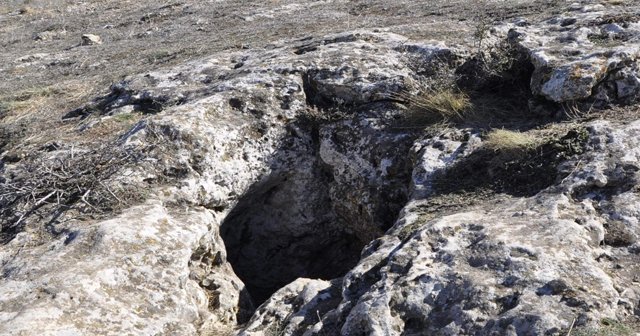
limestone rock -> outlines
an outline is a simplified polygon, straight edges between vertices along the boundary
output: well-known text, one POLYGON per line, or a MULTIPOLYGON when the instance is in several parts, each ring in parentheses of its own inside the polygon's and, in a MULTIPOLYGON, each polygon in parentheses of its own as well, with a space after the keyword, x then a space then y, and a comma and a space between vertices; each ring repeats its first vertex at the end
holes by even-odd
POLYGON ((534 94, 543 96, 552 101, 560 103, 586 99, 598 94, 595 99, 605 103, 614 102, 622 102, 629 103, 637 100, 640 88, 637 84, 639 75, 637 71, 638 65, 640 27, 639 18, 633 15, 625 16, 602 6, 579 6, 575 11, 554 17, 542 23, 521 27, 514 25, 509 32, 510 39, 516 46, 528 54, 535 68, 531 82, 531 87, 534 94))
MULTIPOLYGON (((150 192, 149 204, 128 209, 114 219, 87 224, 80 220, 54 224, 54 231, 64 233, 50 243, 38 246, 43 224, 29 217, 23 224, 22 231, 3 247, 2 265, 5 276, 0 282, 0 292, 12 294, 1 297, 3 333, 19 331, 41 334, 46 332, 134 334, 168 334, 223 333, 248 320, 256 303, 260 303, 276 290, 299 277, 334 277, 344 273, 357 262, 360 249, 370 238, 393 223, 393 218, 380 218, 380 213, 400 210, 408 192, 411 166, 403 152, 410 150, 412 131, 391 129, 391 122, 401 111, 384 107, 384 95, 402 90, 415 74, 406 66, 401 36, 385 33, 358 32, 328 37, 306 52, 297 52, 306 45, 282 45, 271 49, 226 52, 173 68, 130 77, 111 87, 110 93, 64 116, 66 121, 90 119, 96 125, 123 111, 149 116, 124 133, 117 145, 121 150, 139 148, 159 141, 165 145, 150 152, 146 161, 126 169, 127 184, 164 179, 175 181, 150 192), (311 107, 325 105, 354 115, 318 115, 308 114, 311 107), (367 218, 375 218, 375 227, 367 228, 367 218), (356 162, 345 167, 340 157, 356 162), (378 149, 370 152, 369 143, 375 143, 378 149), (362 105, 361 111, 348 112, 362 105), (74 309, 60 309, 72 305, 74 309)), ((426 61, 437 55, 428 44, 418 46, 426 61)), ((317 323, 313 318, 300 325, 317 323)), ((437 45, 440 54, 445 46, 437 45)))
MULTIPOLYGON (((622 320, 639 314, 640 199, 637 194, 640 153, 640 122, 591 121, 573 134, 579 148, 564 157, 557 146, 541 147, 548 162, 525 163, 547 167, 528 181, 537 188, 524 194, 520 184, 485 194, 479 183, 500 179, 499 154, 483 148, 481 129, 459 127, 428 135, 418 127, 398 127, 404 112, 393 94, 410 90, 414 82, 453 77, 457 67, 469 60, 470 52, 439 43, 412 41, 388 32, 359 31, 274 43, 263 49, 229 49, 192 62, 131 76, 112 86, 108 93, 66 114, 63 119, 79 134, 128 113, 140 117, 113 145, 113 151, 143 151, 142 159, 99 182, 106 185, 147 187, 146 200, 109 217, 65 216, 55 202, 45 202, 37 216, 23 210, 6 216, 0 252, 0 334, 48 335, 122 334, 185 335, 469 335, 548 335, 565 333, 575 320, 575 327, 595 326, 602 318, 622 320), (483 175, 471 191, 461 188, 443 193, 443 178, 452 183, 483 175)), ((541 23, 521 21, 495 28, 491 44, 508 41, 529 57, 533 67, 531 93, 557 103, 578 100, 631 103, 638 98, 637 21, 606 19, 608 7, 576 5, 560 16, 541 23), (594 42, 594 35, 626 43, 612 46, 594 42)), ((34 154, 51 161, 91 150, 57 144, 34 154)), ((14 179, 29 156, 17 161, 1 161, 0 183, 14 179)), ((49 57, 35 54, 16 61, 31 65, 49 57)))
POLYGON ((264 303, 249 322, 239 336, 263 335, 267 336, 274 333, 287 334, 300 334, 317 323, 320 316, 324 315, 328 310, 334 308, 340 301, 340 287, 338 279, 333 282, 300 278, 275 293, 264 303), (281 315, 292 311, 296 313, 292 315, 281 315))
POLYGON ((0 334, 56 335, 111 334, 125 333, 142 334, 172 333, 193 334, 197 329, 198 321, 209 316, 206 297, 196 282, 190 279, 187 264, 199 239, 215 221, 211 214, 201 210, 180 218, 170 214, 158 202, 133 208, 116 218, 73 230, 46 244, 39 244, 26 232, 19 235, 4 247, 0 257, 3 261, 3 273, 0 324, 0 334))
POLYGON ((100 36, 93 34, 83 34, 81 38, 82 38, 81 46, 82 45, 97 45, 102 44, 102 40, 100 36))
MULTIPOLYGON (((637 218, 628 211, 638 206, 636 197, 624 185, 635 184, 636 169, 620 164, 637 166, 639 158, 634 155, 638 139, 632 135, 640 131, 640 123, 636 122, 618 129, 607 123, 591 124, 590 147, 592 151, 582 158, 586 164, 580 165, 558 185, 545 190, 533 197, 502 200, 499 206, 478 207, 429 220, 423 210, 428 198, 417 197, 408 203, 395 226, 384 236, 365 247, 361 261, 342 280, 342 300, 314 326, 293 326, 284 316, 300 312, 294 307, 280 309, 278 322, 286 335, 368 334, 391 335, 407 334, 480 335, 556 334, 568 329, 573 322, 577 326, 594 324, 604 318, 621 319, 633 314, 639 302, 635 296, 630 301, 624 293, 637 289, 633 274, 639 271, 633 239, 603 241, 606 230, 627 230, 627 237, 637 230, 637 218), (611 218, 623 218, 618 224, 607 224, 611 218), (611 139, 606 146, 599 141, 604 137, 611 139), (403 239, 402 231, 410 233, 403 239), (614 263, 621 266, 615 271, 614 263)), ((421 151, 420 161, 434 162, 429 151, 421 151)), ((271 302, 261 308, 264 315, 275 303, 271 302)), ((421 176, 414 183, 425 184, 421 176)), ((313 306, 305 306, 305 311, 314 310, 313 306)))

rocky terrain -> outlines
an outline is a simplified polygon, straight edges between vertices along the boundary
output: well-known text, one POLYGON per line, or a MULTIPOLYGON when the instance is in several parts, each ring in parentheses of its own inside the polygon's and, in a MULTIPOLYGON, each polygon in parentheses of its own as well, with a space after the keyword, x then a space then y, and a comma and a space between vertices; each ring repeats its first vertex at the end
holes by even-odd
POLYGON ((0 60, 0 218, 0 335, 640 335, 640 120, 640 6, 632 1, 264 1, 13 1, 0 5, 0 60))

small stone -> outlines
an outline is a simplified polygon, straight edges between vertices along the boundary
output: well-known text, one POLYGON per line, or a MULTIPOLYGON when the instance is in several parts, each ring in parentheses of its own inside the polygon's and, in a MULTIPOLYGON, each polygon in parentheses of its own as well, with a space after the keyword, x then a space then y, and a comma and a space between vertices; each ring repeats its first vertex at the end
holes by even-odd
POLYGON ((605 244, 615 247, 623 247, 630 246, 636 242, 637 240, 634 234, 627 227, 624 222, 618 221, 612 221, 607 224, 607 229, 604 238, 605 244))
POLYGON ((524 18, 518 18, 514 20, 514 25, 518 27, 525 27, 531 24, 524 18))
POLYGON ((594 183, 595 185, 600 188, 606 187, 608 183, 608 179, 606 175, 602 174, 598 174, 595 176, 594 183))
POLYGON ((102 40, 100 36, 92 34, 85 34, 83 35, 82 36, 82 41, 81 45, 97 45, 102 44, 102 40))
POLYGON ((577 19, 575 18, 566 18, 561 21, 560 26, 564 27, 572 25, 576 23, 577 21, 577 19))
POLYGON ((611 23, 606 25, 601 29, 601 32, 605 35, 611 36, 615 36, 624 32, 625 29, 619 25, 615 23, 611 23))
POLYGON ((606 7, 601 4, 596 4, 594 5, 587 5, 585 6, 580 10, 584 13, 588 13, 601 11, 605 9, 605 8, 606 7))
POLYGON ((579 3, 573 3, 567 8, 571 11, 583 10, 583 5, 579 3))

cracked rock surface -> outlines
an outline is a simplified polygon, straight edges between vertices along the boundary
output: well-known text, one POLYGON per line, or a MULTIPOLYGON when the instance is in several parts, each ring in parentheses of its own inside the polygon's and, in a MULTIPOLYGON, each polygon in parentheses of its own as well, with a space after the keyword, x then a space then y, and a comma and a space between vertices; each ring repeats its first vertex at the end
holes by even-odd
MULTIPOLYGON (((544 19, 511 18, 486 31, 489 55, 479 56, 472 47, 441 41, 423 41, 383 30, 363 30, 275 42, 263 47, 221 51, 193 61, 125 77, 101 96, 65 112, 61 119, 79 133, 95 132, 115 121, 134 119, 110 145, 114 152, 135 153, 136 161, 121 161, 118 172, 90 185, 75 184, 71 199, 58 189, 25 199, 31 207, 20 208, 3 199, 0 257, 0 334, 5 335, 403 335, 565 335, 571 329, 599 328, 602 321, 618 322, 625 333, 634 336, 640 315, 640 205, 637 180, 640 169, 639 75, 640 17, 632 7, 586 3, 570 5, 544 19), (472 67, 495 56, 505 47, 527 65, 522 69, 498 69, 520 74, 529 91, 520 99, 533 108, 550 108, 547 114, 526 113, 525 131, 546 140, 524 154, 487 148, 486 126, 462 122, 435 130, 410 124, 398 93, 418 94, 415 83, 432 84, 472 67), (574 104, 626 110, 625 118, 597 117, 569 121, 554 118, 574 104), (93 213, 93 197, 101 191, 122 208, 93 213), (137 202, 125 203, 121 197, 139 192, 137 202)), ((0 184, 9 187, 39 172, 26 166, 36 156, 47 162, 70 162, 92 151, 61 140, 27 156, 0 146, 0 184)), ((268 11, 245 16, 248 22, 279 14, 268 11)), ((95 171, 113 161, 95 161, 95 171)), ((23 62, 47 58, 43 54, 23 62)))

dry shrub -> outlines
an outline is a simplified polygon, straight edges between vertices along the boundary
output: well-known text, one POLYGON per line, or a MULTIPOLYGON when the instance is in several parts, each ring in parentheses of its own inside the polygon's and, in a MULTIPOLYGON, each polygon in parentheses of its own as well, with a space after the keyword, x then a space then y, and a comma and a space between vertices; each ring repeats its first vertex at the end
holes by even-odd
POLYGON ((141 150, 133 148, 125 148, 113 143, 106 143, 89 150, 82 150, 72 147, 67 150, 59 150, 54 143, 47 150, 54 150, 51 155, 36 155, 22 160, 0 177, 0 243, 4 243, 21 231, 28 219, 34 216, 41 220, 52 222, 71 209, 87 215, 97 215, 121 209, 142 198, 142 187, 130 183, 131 178, 124 173, 126 168, 145 158, 141 150))
POLYGON ((170 126, 150 124, 142 120, 128 132, 134 132, 142 128, 146 129, 143 141, 137 146, 123 144, 126 133, 111 141, 107 138, 100 144, 100 139, 74 146, 63 142, 51 142, 36 149, 5 152, 1 159, 9 164, 0 166, 0 245, 7 242, 27 228, 44 233, 59 234, 54 225, 73 219, 98 219, 110 216, 145 200, 156 185, 165 185, 186 178, 192 169, 200 173, 205 169, 200 148, 191 136, 170 126), (194 155, 186 164, 175 154, 184 148, 194 155), (18 156, 11 153, 23 153, 18 156))

